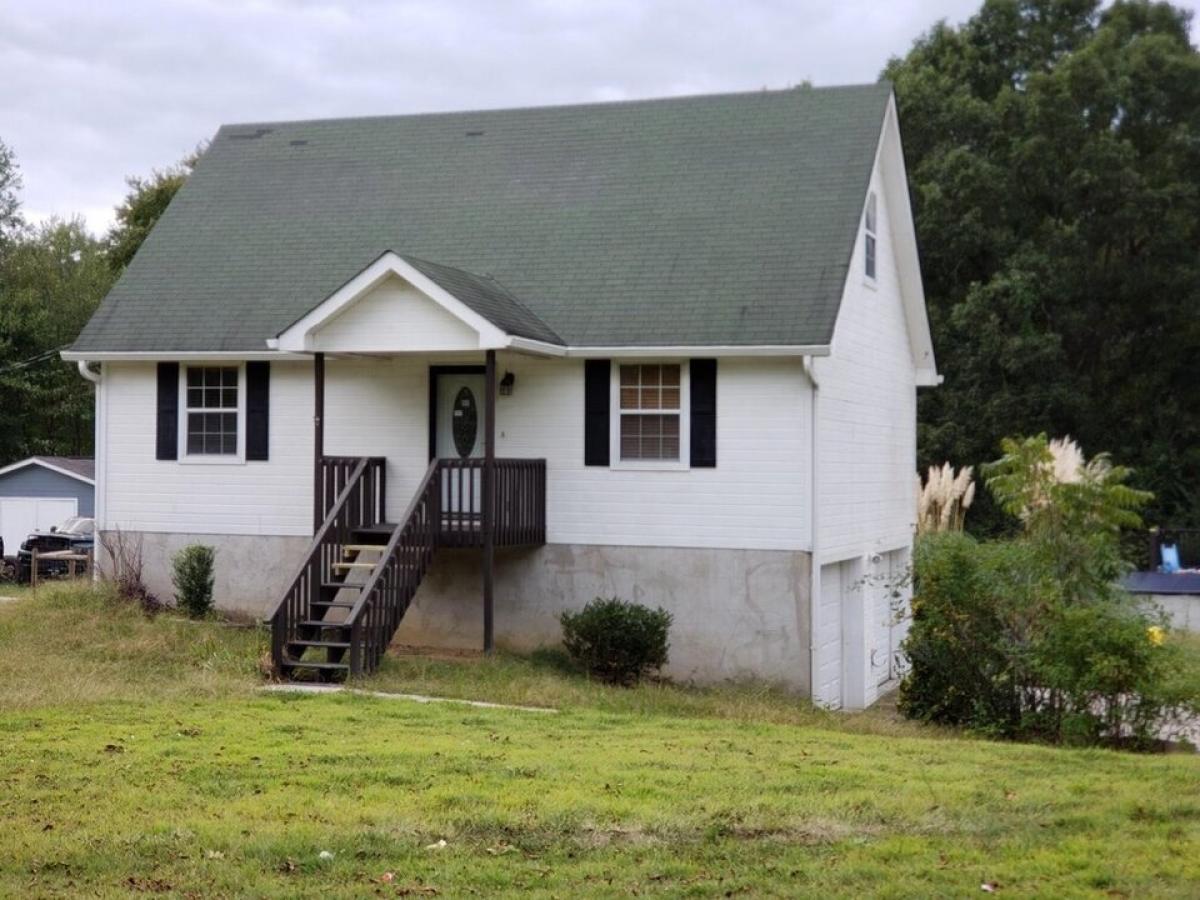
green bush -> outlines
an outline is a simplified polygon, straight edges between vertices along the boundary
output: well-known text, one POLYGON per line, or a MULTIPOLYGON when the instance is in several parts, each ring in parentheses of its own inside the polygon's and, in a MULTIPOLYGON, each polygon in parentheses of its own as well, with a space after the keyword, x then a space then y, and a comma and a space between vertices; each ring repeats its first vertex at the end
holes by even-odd
POLYGON ((213 607, 213 596, 215 549, 209 546, 194 544, 183 548, 173 558, 173 581, 177 603, 191 618, 202 618, 209 614, 213 607))
POLYGON ((992 736, 1068 743, 1151 744, 1157 724, 1171 711, 1194 706, 1196 699, 1172 688, 1173 672, 1182 665, 1180 647, 1156 640, 1163 623, 1118 593, 1085 600, 1072 600, 1029 540, 978 542, 963 533, 922 536, 914 552, 913 622, 904 646, 911 667, 901 685, 900 708, 907 715, 928 721, 965 726, 992 736))
POLYGON ((1006 457, 989 467, 989 485, 1001 506, 1019 518, 1023 527, 1018 538, 981 542, 957 533, 923 535, 914 551, 912 623, 904 648, 912 667, 901 684, 900 707, 905 714, 928 721, 965 726, 996 736, 1076 743, 1145 746, 1153 743, 1157 728, 1170 713, 1195 709, 1200 700, 1173 673, 1182 667, 1181 649, 1166 641, 1162 618, 1144 612, 1115 582, 1125 569, 1118 529, 1137 521, 1136 508, 1146 497, 1122 484, 1129 473, 1101 457, 1068 465, 1054 459, 1044 436, 1023 441, 1005 441, 1006 457))
POLYGON ((560 617, 564 635, 564 644, 571 657, 589 673, 609 683, 627 685, 635 683, 643 676, 662 667, 668 660, 668 633, 672 620, 671 614, 661 609, 652 610, 639 604, 626 602, 614 597, 610 599, 596 598, 577 613, 564 612, 560 617))

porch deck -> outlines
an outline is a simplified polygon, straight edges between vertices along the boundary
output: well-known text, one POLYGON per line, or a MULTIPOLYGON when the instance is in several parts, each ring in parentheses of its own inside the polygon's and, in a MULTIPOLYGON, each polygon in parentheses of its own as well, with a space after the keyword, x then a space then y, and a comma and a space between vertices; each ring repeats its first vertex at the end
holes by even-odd
MULTIPOLYGON (((545 543, 545 459, 495 458, 492 508, 494 546, 535 546, 545 543)), ((484 458, 436 459, 439 489, 434 490, 432 518, 437 525, 435 537, 438 547, 483 547, 485 534, 482 495, 482 473, 485 463, 484 458)), ((325 520, 361 458, 355 457, 322 457, 317 486, 321 522, 325 520)), ((358 529, 360 533, 377 535, 386 540, 400 523, 382 520, 368 523, 358 529)), ((386 485, 383 472, 384 459, 373 459, 379 470, 376 476, 377 509, 385 509, 386 485)))

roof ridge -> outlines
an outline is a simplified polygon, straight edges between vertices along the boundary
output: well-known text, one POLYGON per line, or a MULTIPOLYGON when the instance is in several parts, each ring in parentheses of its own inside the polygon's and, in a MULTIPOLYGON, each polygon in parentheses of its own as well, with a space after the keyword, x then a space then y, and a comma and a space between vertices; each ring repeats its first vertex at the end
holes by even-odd
POLYGON ((488 114, 595 108, 600 109, 722 99, 747 98, 758 96, 772 98, 799 93, 880 90, 892 90, 892 83, 885 78, 874 82, 816 86, 803 83, 784 88, 761 88, 736 91, 725 91, 605 100, 472 108, 460 110, 433 110, 405 113, 384 113, 355 116, 334 116, 303 119, 259 120, 221 123, 218 132, 236 129, 376 121, 424 119, 447 119, 488 114))

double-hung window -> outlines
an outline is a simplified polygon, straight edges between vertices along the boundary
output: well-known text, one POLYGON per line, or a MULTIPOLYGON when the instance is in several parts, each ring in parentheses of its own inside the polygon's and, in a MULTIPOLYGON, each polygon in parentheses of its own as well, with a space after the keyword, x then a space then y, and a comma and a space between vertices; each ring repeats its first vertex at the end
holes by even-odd
POLYGON ((864 225, 865 272, 866 277, 872 280, 876 278, 877 223, 876 196, 875 192, 869 192, 867 200, 864 225))
POLYGON ((618 380, 619 418, 618 456, 621 461, 678 462, 682 460, 683 406, 683 373, 681 364, 620 364, 618 380))
POLYGON ((217 457, 238 458, 240 453, 239 432, 241 406, 239 385, 240 371, 239 366, 187 366, 184 387, 184 444, 186 456, 209 458, 217 457))

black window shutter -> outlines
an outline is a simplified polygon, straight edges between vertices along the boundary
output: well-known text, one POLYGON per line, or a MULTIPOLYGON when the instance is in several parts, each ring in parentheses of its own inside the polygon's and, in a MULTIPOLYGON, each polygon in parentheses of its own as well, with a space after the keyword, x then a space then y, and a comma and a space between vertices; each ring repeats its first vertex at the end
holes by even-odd
POLYGON ((584 460, 586 466, 608 466, 610 459, 610 416, 611 360, 585 360, 585 437, 584 460))
POLYGON ((717 454, 716 422, 717 418, 717 359, 692 359, 689 363, 691 420, 690 427, 690 465, 694 468, 710 468, 716 466, 717 454))
POLYGON ((246 369, 246 435, 245 451, 247 461, 267 461, 269 457, 270 363, 265 361, 247 362, 246 369))
POLYGON ((179 375, 180 367, 178 363, 170 362, 159 362, 157 368, 157 415, 156 438, 156 460, 176 460, 178 456, 179 375))

